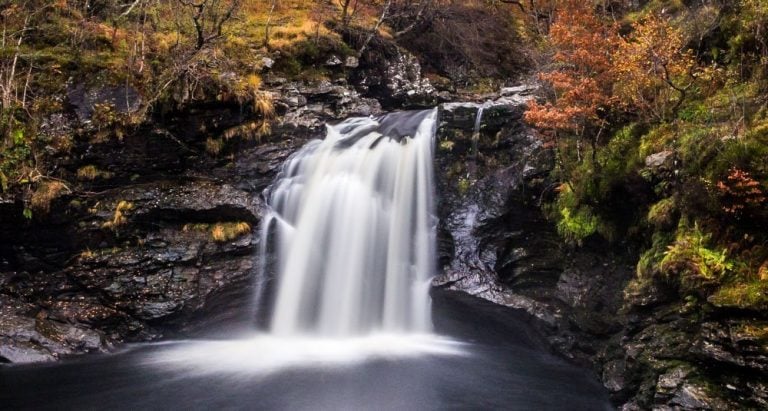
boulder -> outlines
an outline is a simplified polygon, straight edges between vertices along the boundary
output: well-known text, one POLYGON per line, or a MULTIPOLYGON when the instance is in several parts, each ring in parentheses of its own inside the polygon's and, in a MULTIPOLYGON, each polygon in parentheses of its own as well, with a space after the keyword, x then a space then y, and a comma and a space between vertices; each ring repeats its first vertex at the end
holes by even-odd
POLYGON ((129 85, 117 86, 93 86, 82 83, 74 83, 67 86, 67 97, 68 103, 72 106, 80 121, 84 123, 90 122, 94 111, 98 105, 106 105, 110 106, 118 113, 126 114, 135 112, 140 109, 143 99, 137 90, 129 85))

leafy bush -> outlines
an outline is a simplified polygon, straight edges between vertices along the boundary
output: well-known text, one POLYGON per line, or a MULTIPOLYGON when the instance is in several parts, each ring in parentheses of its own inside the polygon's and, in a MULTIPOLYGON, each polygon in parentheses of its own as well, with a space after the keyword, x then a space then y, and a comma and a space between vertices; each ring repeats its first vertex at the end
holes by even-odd
POLYGON ((696 223, 693 228, 680 227, 675 241, 668 249, 660 263, 661 272, 668 278, 678 280, 683 290, 692 291, 717 285, 722 281, 725 275, 734 269, 735 263, 729 257, 728 251, 724 248, 717 248, 710 245, 711 235, 703 232, 696 223))

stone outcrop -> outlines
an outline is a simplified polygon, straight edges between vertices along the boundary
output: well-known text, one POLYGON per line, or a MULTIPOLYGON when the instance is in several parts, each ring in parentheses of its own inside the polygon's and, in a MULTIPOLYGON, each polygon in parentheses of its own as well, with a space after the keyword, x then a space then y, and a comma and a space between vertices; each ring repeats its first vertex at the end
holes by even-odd
MULTIPOLYGON (((433 281, 436 287, 465 292, 524 313, 557 353, 594 369, 618 407, 628 410, 656 409, 661 410, 684 409, 688 410, 766 408, 766 383, 765 356, 768 351, 766 320, 763 316, 711 307, 702 312, 682 300, 664 284, 651 284, 641 290, 627 285, 635 276, 636 257, 629 244, 607 244, 593 239, 577 249, 564 244, 542 212, 542 204, 554 195, 549 173, 553 164, 552 153, 542 146, 531 131, 522 125, 521 116, 532 89, 524 86, 502 90, 501 96, 482 103, 454 103, 442 105, 437 160, 440 200, 439 255, 442 274, 433 281), (479 108, 484 112, 476 131, 479 108)), ((673 152, 662 152, 645 159, 653 177, 671 173, 677 165, 673 152)))

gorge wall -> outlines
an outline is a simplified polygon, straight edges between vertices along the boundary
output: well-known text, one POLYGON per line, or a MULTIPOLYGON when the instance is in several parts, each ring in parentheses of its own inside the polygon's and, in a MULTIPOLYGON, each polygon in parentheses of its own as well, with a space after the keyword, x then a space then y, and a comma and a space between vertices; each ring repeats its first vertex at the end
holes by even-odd
MULTIPOLYGON (((106 351, 120 343, 207 332, 220 320, 251 321, 241 304, 252 292, 257 237, 253 234, 262 217, 261 191, 270 184, 283 161, 309 139, 322 136, 324 122, 380 113, 382 104, 389 108, 418 107, 467 98, 452 95, 449 89, 437 90, 422 76, 416 59, 401 50, 387 67, 360 61, 341 64, 337 78, 313 84, 291 81, 269 72, 265 76, 267 88, 273 93, 281 120, 262 141, 243 142, 233 158, 213 158, 202 153, 204 134, 218 132, 243 121, 241 107, 210 101, 167 114, 124 138, 94 144, 84 139, 60 165, 71 173, 94 162, 111 176, 55 198, 48 215, 25 219, 21 202, 7 196, 0 203, 0 362, 41 362, 83 352, 106 351)), ((634 274, 637 257, 629 244, 607 244, 594 240, 577 249, 563 243, 540 209, 557 187, 550 175, 555 157, 521 121, 526 101, 535 95, 535 87, 523 86, 473 98, 477 102, 441 104, 435 168, 439 195, 439 276, 434 281, 435 293, 464 292, 519 311, 548 339, 554 350, 576 362, 592 367, 612 394, 615 404, 626 409, 712 409, 768 406, 768 357, 764 343, 743 330, 768 324, 763 314, 727 311, 689 312, 685 302, 660 287, 652 295, 624 292, 634 274), (482 106, 483 115, 476 131, 477 113, 482 106)), ((76 92, 69 97, 73 113, 56 127, 80 127, 94 101, 83 101, 76 92)), ((87 93, 98 101, 109 95, 107 91, 87 93)))

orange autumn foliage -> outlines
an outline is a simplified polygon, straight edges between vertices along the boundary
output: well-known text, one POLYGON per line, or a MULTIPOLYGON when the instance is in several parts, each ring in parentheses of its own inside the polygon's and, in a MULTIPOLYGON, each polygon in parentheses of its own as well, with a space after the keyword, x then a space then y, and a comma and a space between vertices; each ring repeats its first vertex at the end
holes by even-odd
POLYGON ((756 180, 747 172, 735 167, 731 168, 725 181, 719 181, 716 186, 723 201, 723 211, 729 214, 739 215, 746 208, 752 206, 758 206, 764 203, 767 199, 766 194, 762 189, 761 184, 756 180))
POLYGON ((566 131, 581 134, 585 128, 600 121, 600 109, 612 104, 611 90, 613 82, 612 62, 612 52, 615 48, 619 39, 614 25, 608 23, 595 13, 589 2, 573 0, 565 0, 559 10, 557 19, 551 28, 549 37, 552 45, 556 52, 553 57, 554 69, 540 74, 539 79, 551 89, 551 100, 543 104, 532 102, 525 114, 526 121, 546 132, 566 131))
POLYGON ((656 16, 651 16, 643 21, 633 24, 633 32, 620 43, 614 59, 614 69, 617 80, 614 92, 617 98, 629 108, 637 109, 647 117, 660 121, 672 116, 681 103, 694 78, 694 70, 696 63, 693 53, 684 49, 685 40, 681 30, 670 25, 666 19, 656 16))

